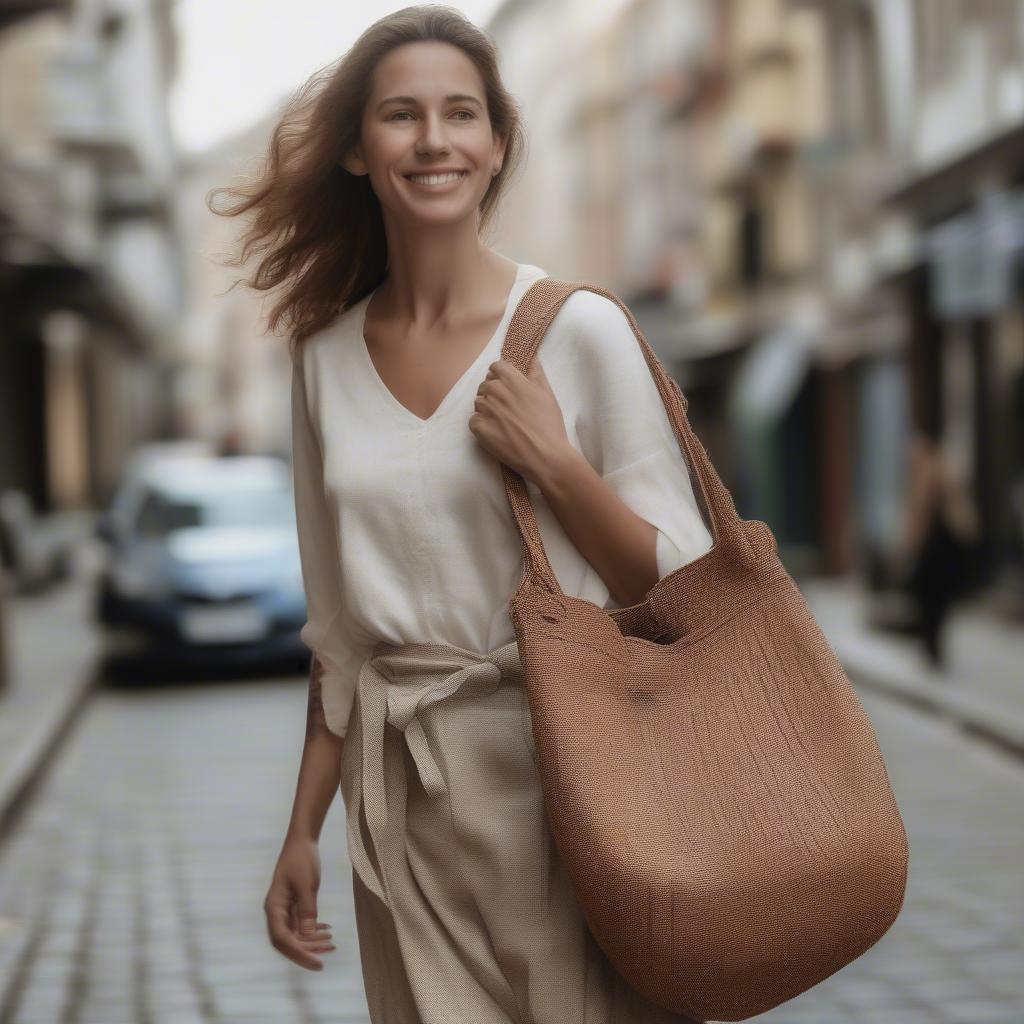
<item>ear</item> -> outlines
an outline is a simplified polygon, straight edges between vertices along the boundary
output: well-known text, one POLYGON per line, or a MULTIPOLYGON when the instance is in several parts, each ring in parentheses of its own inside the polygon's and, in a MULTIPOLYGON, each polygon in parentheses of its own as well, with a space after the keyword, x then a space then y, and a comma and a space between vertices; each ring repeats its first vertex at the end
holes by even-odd
POLYGON ((361 147, 357 143, 340 161, 341 166, 352 174, 357 176, 366 175, 368 171, 362 155, 361 147))
POLYGON ((496 162, 499 166, 503 164, 506 149, 508 141, 508 136, 500 137, 495 133, 494 138, 497 144, 496 157, 495 155, 496 162))

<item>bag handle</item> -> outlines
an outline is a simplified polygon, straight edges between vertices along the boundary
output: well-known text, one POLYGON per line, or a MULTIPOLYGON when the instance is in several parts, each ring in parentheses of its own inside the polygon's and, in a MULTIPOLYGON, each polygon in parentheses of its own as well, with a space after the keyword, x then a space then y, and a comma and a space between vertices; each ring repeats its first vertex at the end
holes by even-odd
MULTIPOLYGON (((714 547, 730 548, 749 555, 750 549, 731 495, 720 479, 703 446, 692 430, 686 415, 687 401, 675 380, 668 375, 644 336, 632 312, 613 292, 596 285, 545 277, 537 280, 526 291, 518 303, 506 333, 501 358, 526 373, 551 322, 567 298, 575 291, 588 290, 612 300, 622 309, 647 362, 668 415, 682 455, 696 472, 699 485, 699 497, 710 521, 714 547)), ((524 545, 525 576, 540 589, 564 596, 546 554, 536 518, 523 476, 501 462, 506 493, 524 545)))

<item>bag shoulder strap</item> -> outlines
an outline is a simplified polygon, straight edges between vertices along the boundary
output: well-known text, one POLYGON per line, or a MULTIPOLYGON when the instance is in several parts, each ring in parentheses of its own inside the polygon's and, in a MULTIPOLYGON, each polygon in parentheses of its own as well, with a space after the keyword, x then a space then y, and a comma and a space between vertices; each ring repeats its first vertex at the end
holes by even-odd
MULTIPOLYGON (((703 446, 692 430, 686 414, 687 402, 678 384, 667 372, 644 336, 631 310, 612 291, 596 285, 544 277, 534 282, 519 300, 506 332, 501 357, 526 374, 550 324, 563 304, 574 291, 587 290, 602 295, 616 303, 625 315, 650 369, 665 408, 682 455, 697 476, 698 488, 695 494, 709 522, 715 546, 737 546, 746 553, 748 544, 731 495, 720 479, 703 446)), ((543 546, 536 518, 523 478, 519 473, 502 463, 506 493, 524 544, 525 573, 538 587, 557 594, 562 593, 543 546)))

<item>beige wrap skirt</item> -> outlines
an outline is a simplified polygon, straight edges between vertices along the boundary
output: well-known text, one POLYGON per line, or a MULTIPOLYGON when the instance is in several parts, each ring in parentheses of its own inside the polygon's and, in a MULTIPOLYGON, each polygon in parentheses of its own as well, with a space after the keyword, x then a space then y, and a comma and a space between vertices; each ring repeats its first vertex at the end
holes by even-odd
POLYGON ((620 977, 590 934, 547 822, 517 642, 513 641, 484 655, 437 643, 377 645, 362 666, 344 744, 341 775, 360 956, 372 1024, 675 1024, 690 1021, 647 1002, 620 977))

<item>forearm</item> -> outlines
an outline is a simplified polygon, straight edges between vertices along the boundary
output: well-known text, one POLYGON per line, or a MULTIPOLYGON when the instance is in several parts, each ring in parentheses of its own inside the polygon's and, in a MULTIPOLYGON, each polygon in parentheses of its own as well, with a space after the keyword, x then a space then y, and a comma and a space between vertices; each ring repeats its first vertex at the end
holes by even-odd
POLYGON ((623 606, 638 603, 659 579, 657 560, 657 529, 634 513, 594 469, 580 452, 571 446, 547 463, 544 470, 536 475, 535 481, 566 534, 583 557, 601 577, 614 599, 623 606))
POLYGON ((322 668, 315 656, 311 663, 307 709, 306 735, 291 818, 288 829, 289 834, 318 839, 327 812, 339 787, 343 739, 331 731, 326 724, 321 696, 321 682, 322 668))

